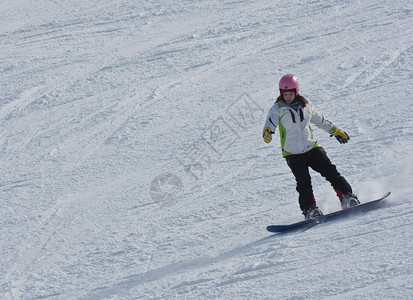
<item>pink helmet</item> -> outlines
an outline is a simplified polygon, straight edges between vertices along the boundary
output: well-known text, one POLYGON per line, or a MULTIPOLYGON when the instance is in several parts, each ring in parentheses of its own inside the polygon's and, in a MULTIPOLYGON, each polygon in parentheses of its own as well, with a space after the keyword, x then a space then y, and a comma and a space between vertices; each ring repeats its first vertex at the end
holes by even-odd
POLYGON ((289 91, 291 90, 292 92, 294 89, 297 96, 299 92, 299 87, 298 80, 296 76, 292 74, 286 74, 280 79, 279 84, 280 93, 282 94, 284 92, 289 91))

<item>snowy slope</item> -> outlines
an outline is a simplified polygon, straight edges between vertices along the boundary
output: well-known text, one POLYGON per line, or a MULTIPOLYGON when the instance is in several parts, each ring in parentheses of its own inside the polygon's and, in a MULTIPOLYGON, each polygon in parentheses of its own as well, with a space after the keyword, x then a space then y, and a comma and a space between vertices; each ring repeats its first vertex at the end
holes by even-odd
MULTIPOLYGON (((287 4, 279 1, 156 1, 0 0, 0 242, 0 299, 413 299, 413 209, 411 200, 413 167, 413 123, 411 111, 413 82, 413 1, 291 1, 287 4), (362 202, 392 191, 385 207, 360 216, 320 225, 310 230, 281 235, 271 235, 264 229, 267 225, 301 220, 294 179, 280 153, 278 135, 269 146, 262 141, 261 132, 266 113, 277 95, 277 81, 284 73, 294 73, 300 78, 300 91, 330 120, 351 135, 350 144, 341 145, 317 128, 314 133, 340 171, 352 185, 362 202)), ((339 204, 329 184, 313 172, 313 185, 319 205, 325 213, 339 209, 339 204)))

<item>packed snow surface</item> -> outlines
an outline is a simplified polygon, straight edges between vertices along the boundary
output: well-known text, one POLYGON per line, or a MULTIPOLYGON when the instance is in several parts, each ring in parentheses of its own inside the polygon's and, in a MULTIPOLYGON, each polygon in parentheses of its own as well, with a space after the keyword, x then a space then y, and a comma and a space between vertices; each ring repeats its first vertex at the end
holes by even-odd
MULTIPOLYGON (((413 208, 412 204, 413 148, 412 92, 413 86, 413 2, 392 0, 344 1, 219 1, 215 0, 159 1, 0 0, 0 299, 413 299, 413 208), (292 223, 303 219, 298 204, 294 178, 281 155, 278 132, 269 146, 262 141, 262 128, 266 114, 278 94, 278 80, 286 73, 295 73, 300 81, 300 93, 312 102, 324 116, 350 135, 350 143, 342 145, 321 130, 314 128, 314 134, 340 172, 350 183, 362 202, 374 199, 389 191, 393 192, 381 208, 304 230, 279 235, 266 232, 266 225, 292 223)), ((312 173, 316 201, 325 214, 340 209, 339 203, 330 185, 316 173, 312 173)))

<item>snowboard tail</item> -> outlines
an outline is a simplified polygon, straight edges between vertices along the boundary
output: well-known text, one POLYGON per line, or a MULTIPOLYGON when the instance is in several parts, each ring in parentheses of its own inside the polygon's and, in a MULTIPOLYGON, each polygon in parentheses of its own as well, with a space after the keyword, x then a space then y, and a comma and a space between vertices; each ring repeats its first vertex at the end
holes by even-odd
POLYGON ((270 232, 276 233, 289 231, 305 227, 309 227, 334 219, 341 217, 347 216, 352 213, 357 212, 362 212, 370 210, 375 208, 380 202, 388 197, 392 192, 388 192, 382 197, 378 199, 360 204, 349 208, 330 213, 313 219, 305 220, 300 222, 284 225, 271 225, 266 228, 270 232))

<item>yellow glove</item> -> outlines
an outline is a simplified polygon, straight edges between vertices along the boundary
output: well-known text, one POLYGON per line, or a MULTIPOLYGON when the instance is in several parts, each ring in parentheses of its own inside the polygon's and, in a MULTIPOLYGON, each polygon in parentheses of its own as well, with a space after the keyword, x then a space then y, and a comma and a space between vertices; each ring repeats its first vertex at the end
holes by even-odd
POLYGON ((338 129, 335 125, 333 128, 332 136, 333 136, 342 144, 343 144, 347 143, 350 138, 347 134, 347 133, 340 129, 338 129))
POLYGON ((263 132, 263 136, 264 142, 269 143, 272 141, 272 133, 271 128, 267 127, 265 128, 264 128, 263 132))

